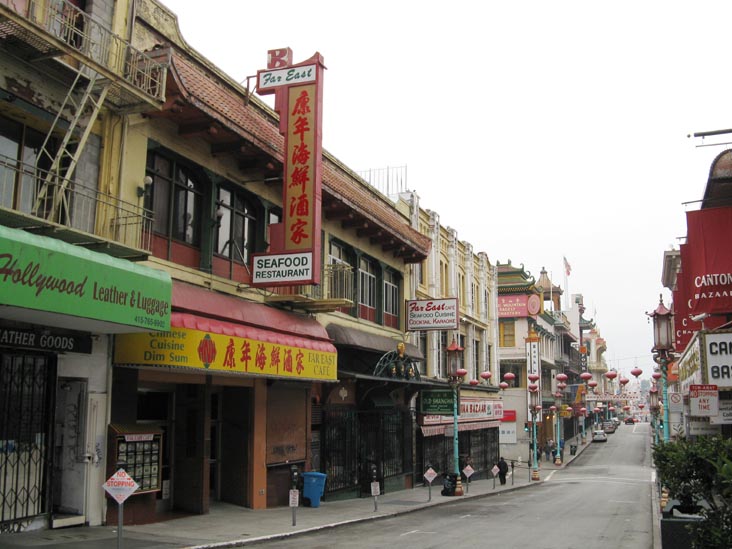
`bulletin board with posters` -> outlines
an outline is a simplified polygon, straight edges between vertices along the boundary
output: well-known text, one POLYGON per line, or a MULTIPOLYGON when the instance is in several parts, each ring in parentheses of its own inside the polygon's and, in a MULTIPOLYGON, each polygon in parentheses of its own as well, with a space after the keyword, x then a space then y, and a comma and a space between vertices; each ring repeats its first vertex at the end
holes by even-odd
POLYGON ((110 455, 108 461, 108 471, 110 475, 121 468, 138 483, 139 487, 133 494, 161 491, 162 481, 162 431, 143 426, 114 424, 109 426, 108 432, 110 455))

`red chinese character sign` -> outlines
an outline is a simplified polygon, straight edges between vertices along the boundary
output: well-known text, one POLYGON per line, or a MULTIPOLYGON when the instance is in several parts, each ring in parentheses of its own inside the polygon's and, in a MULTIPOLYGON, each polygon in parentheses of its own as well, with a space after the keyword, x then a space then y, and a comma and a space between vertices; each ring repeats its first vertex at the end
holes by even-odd
POLYGON ((257 91, 260 95, 275 94, 275 110, 280 114, 280 131, 285 137, 283 193, 283 219, 281 228, 271 232, 270 253, 253 256, 252 286, 271 286, 309 283, 320 284, 322 173, 322 109, 324 64, 322 56, 317 53, 305 62, 292 64, 292 50, 286 48, 268 51, 268 69, 257 72, 257 91))

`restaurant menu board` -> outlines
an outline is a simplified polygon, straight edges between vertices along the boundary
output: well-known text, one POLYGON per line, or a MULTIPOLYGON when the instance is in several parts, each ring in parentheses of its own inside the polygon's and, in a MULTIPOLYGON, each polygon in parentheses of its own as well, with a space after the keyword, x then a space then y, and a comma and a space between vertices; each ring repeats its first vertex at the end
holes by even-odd
POLYGON ((161 434, 149 433, 136 433, 132 434, 120 434, 115 437, 116 444, 116 468, 122 468, 140 485, 136 493, 161 490, 161 434))

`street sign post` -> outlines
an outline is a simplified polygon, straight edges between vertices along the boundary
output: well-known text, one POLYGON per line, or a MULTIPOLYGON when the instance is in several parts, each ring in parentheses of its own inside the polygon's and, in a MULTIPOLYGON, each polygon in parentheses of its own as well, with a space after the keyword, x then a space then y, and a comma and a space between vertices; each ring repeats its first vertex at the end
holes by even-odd
POLYGON ((463 469, 463 473, 465 474, 467 480, 466 493, 469 493, 470 479, 470 478, 475 471, 474 470, 470 465, 465 465, 467 466, 463 469))
POLYGON ((123 513, 123 505, 125 500, 136 491, 139 487, 138 483, 131 477, 127 473, 124 469, 119 469, 104 483, 103 488, 118 504, 117 548, 121 549, 122 545, 123 513))
POLYGON ((437 476, 437 474, 432 467, 429 467, 425 473, 424 472, 423 477, 428 483, 428 497, 429 495, 428 501, 431 501, 432 497, 431 496, 431 487, 432 483, 437 476))

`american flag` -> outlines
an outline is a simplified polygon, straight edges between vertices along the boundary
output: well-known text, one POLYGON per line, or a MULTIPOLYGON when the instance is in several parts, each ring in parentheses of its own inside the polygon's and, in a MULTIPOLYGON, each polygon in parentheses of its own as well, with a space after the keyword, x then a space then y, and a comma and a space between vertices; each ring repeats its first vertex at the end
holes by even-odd
POLYGON ((563 260, 565 272, 567 276, 569 276, 571 272, 571 266, 567 260, 566 257, 563 257, 563 260))

